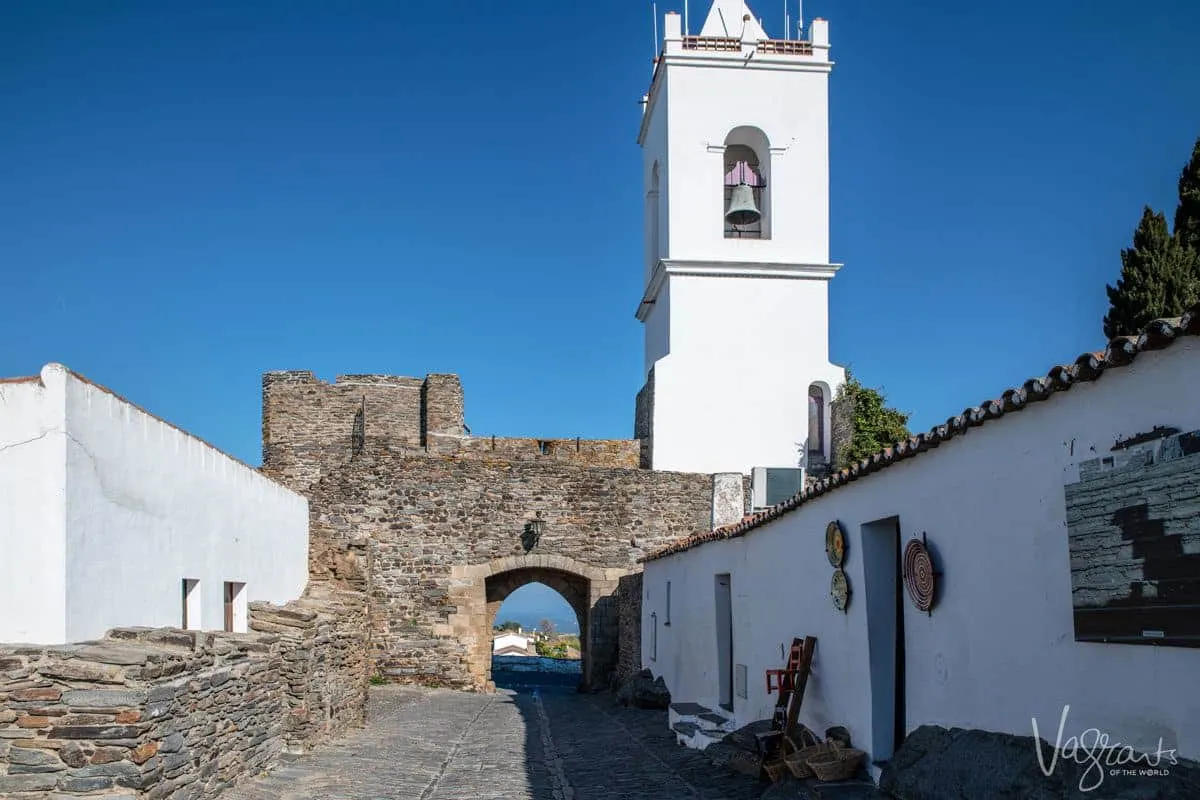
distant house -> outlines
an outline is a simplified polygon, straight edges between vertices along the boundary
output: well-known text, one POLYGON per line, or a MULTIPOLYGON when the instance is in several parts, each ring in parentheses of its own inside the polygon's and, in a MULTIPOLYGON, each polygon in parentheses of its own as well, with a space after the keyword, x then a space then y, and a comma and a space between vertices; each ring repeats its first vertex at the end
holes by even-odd
POLYGON ((493 637, 493 655, 502 655, 533 656, 537 654, 531 637, 516 633, 506 632, 493 637))

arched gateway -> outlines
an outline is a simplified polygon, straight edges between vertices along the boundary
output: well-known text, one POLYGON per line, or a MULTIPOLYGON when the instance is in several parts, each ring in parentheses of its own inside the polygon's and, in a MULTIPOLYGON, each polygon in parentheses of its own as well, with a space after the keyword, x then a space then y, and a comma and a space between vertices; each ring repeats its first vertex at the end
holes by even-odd
POLYGON ((633 670, 640 666, 638 558, 666 542, 712 526, 714 476, 644 470, 639 440, 544 440, 470 436, 464 426, 462 390, 456 375, 429 375, 425 379, 372 375, 341 376, 331 385, 304 371, 264 375, 264 472, 307 496, 310 507, 310 569, 314 576, 349 582, 366 590, 371 600, 372 658, 375 672, 386 680, 485 690, 491 687, 491 631, 499 605, 516 588, 537 581, 556 589, 574 608, 580 620, 584 683, 591 688, 607 686, 620 663, 633 670))
POLYGON ((500 605, 514 591, 530 583, 542 583, 557 591, 571 606, 579 619, 583 686, 592 686, 604 681, 593 681, 593 675, 606 677, 612 673, 619 656, 619 618, 617 591, 620 579, 638 574, 635 570, 593 567, 566 556, 525 554, 492 560, 484 564, 458 566, 451 569, 452 590, 451 600, 457 611, 450 615, 450 626, 456 636, 469 643, 469 670, 476 679, 490 687, 492 631, 500 605))

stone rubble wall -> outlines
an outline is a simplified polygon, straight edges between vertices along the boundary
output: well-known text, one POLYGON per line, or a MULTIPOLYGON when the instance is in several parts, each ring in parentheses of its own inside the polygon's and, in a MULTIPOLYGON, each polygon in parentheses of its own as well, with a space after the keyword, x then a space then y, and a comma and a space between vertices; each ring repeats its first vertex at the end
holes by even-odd
MULTIPOLYGON (((590 596, 580 599, 591 623, 586 644, 597 670, 593 678, 604 681, 618 662, 619 611, 613 597, 619 577, 640 570, 636 559, 686 532, 706 530, 711 523, 713 482, 711 475, 584 467, 550 460, 500 460, 413 455, 371 448, 309 488, 312 575, 344 581, 371 593, 373 659, 381 676, 393 681, 471 689, 487 679, 493 621, 487 617, 486 575, 455 576, 455 569, 486 566, 505 559, 531 559, 526 566, 586 579, 590 596), (539 513, 546 526, 536 546, 527 540, 527 524, 539 513)), ((553 574, 523 575, 546 583, 553 574)))
POLYGON ((639 572, 622 578, 618 581, 617 602, 619 619, 618 660, 613 677, 614 685, 626 680, 640 671, 642 666, 641 639, 641 619, 643 588, 643 573, 639 572))
POLYGON ((267 372, 263 377, 263 473, 302 494, 322 476, 338 470, 363 450, 383 448, 412 455, 449 456, 489 460, 554 462, 592 467, 638 469, 643 445, 635 439, 604 440, 524 438, 468 435, 464 418, 464 394, 458 375, 434 373, 422 378, 381 375, 342 375, 329 384, 307 371, 267 372))
POLYGON ((513 461, 524 460, 539 460, 591 467, 626 469, 639 469, 640 443, 636 440, 545 439, 510 437, 460 437, 454 440, 447 437, 431 441, 427 451, 431 454, 513 461))
POLYGON ((115 628, 101 641, 62 646, 0 645, 0 798, 86 797, 162 800, 205 797, 272 766, 281 752, 304 750, 363 722, 367 687, 365 596, 361 593, 317 587, 284 608, 253 603, 250 634, 141 628, 115 628))

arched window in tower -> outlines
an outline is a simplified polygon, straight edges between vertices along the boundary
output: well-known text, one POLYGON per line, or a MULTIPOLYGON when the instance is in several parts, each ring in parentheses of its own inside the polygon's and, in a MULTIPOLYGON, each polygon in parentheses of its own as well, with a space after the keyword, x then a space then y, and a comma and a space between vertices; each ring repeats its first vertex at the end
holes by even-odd
POLYGON ((826 404, 823 389, 819 386, 814 384, 809 387, 808 398, 808 436, 806 448, 807 466, 811 470, 826 466, 827 461, 825 423, 826 413, 826 404))
POLYGON ((726 137, 723 162, 723 218, 725 238, 769 239, 769 210, 770 200, 767 188, 767 177, 769 170, 769 149, 766 137, 758 128, 740 127, 735 129, 726 137))
POLYGON ((646 198, 646 216, 647 234, 645 238, 647 245, 647 277, 652 274, 661 255, 660 248, 660 193, 659 189, 660 177, 659 165, 656 161, 652 168, 646 198))

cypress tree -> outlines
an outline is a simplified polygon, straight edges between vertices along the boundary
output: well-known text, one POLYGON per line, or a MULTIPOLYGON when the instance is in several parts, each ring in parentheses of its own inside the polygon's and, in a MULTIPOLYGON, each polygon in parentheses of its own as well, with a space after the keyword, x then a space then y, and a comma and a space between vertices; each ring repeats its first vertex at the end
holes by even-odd
POLYGON ((1174 219, 1174 233, 1183 247, 1200 254, 1200 139, 1196 140, 1189 162, 1182 171, 1178 185, 1179 202, 1174 219))
POLYGON ((1145 206, 1141 221, 1134 233, 1132 247, 1121 251, 1122 271, 1116 286, 1106 286, 1111 308, 1103 320, 1104 335, 1109 338, 1139 333, 1152 319, 1179 316, 1195 302, 1200 291, 1200 262, 1196 251, 1182 245, 1179 239, 1168 232, 1165 216, 1145 206))

